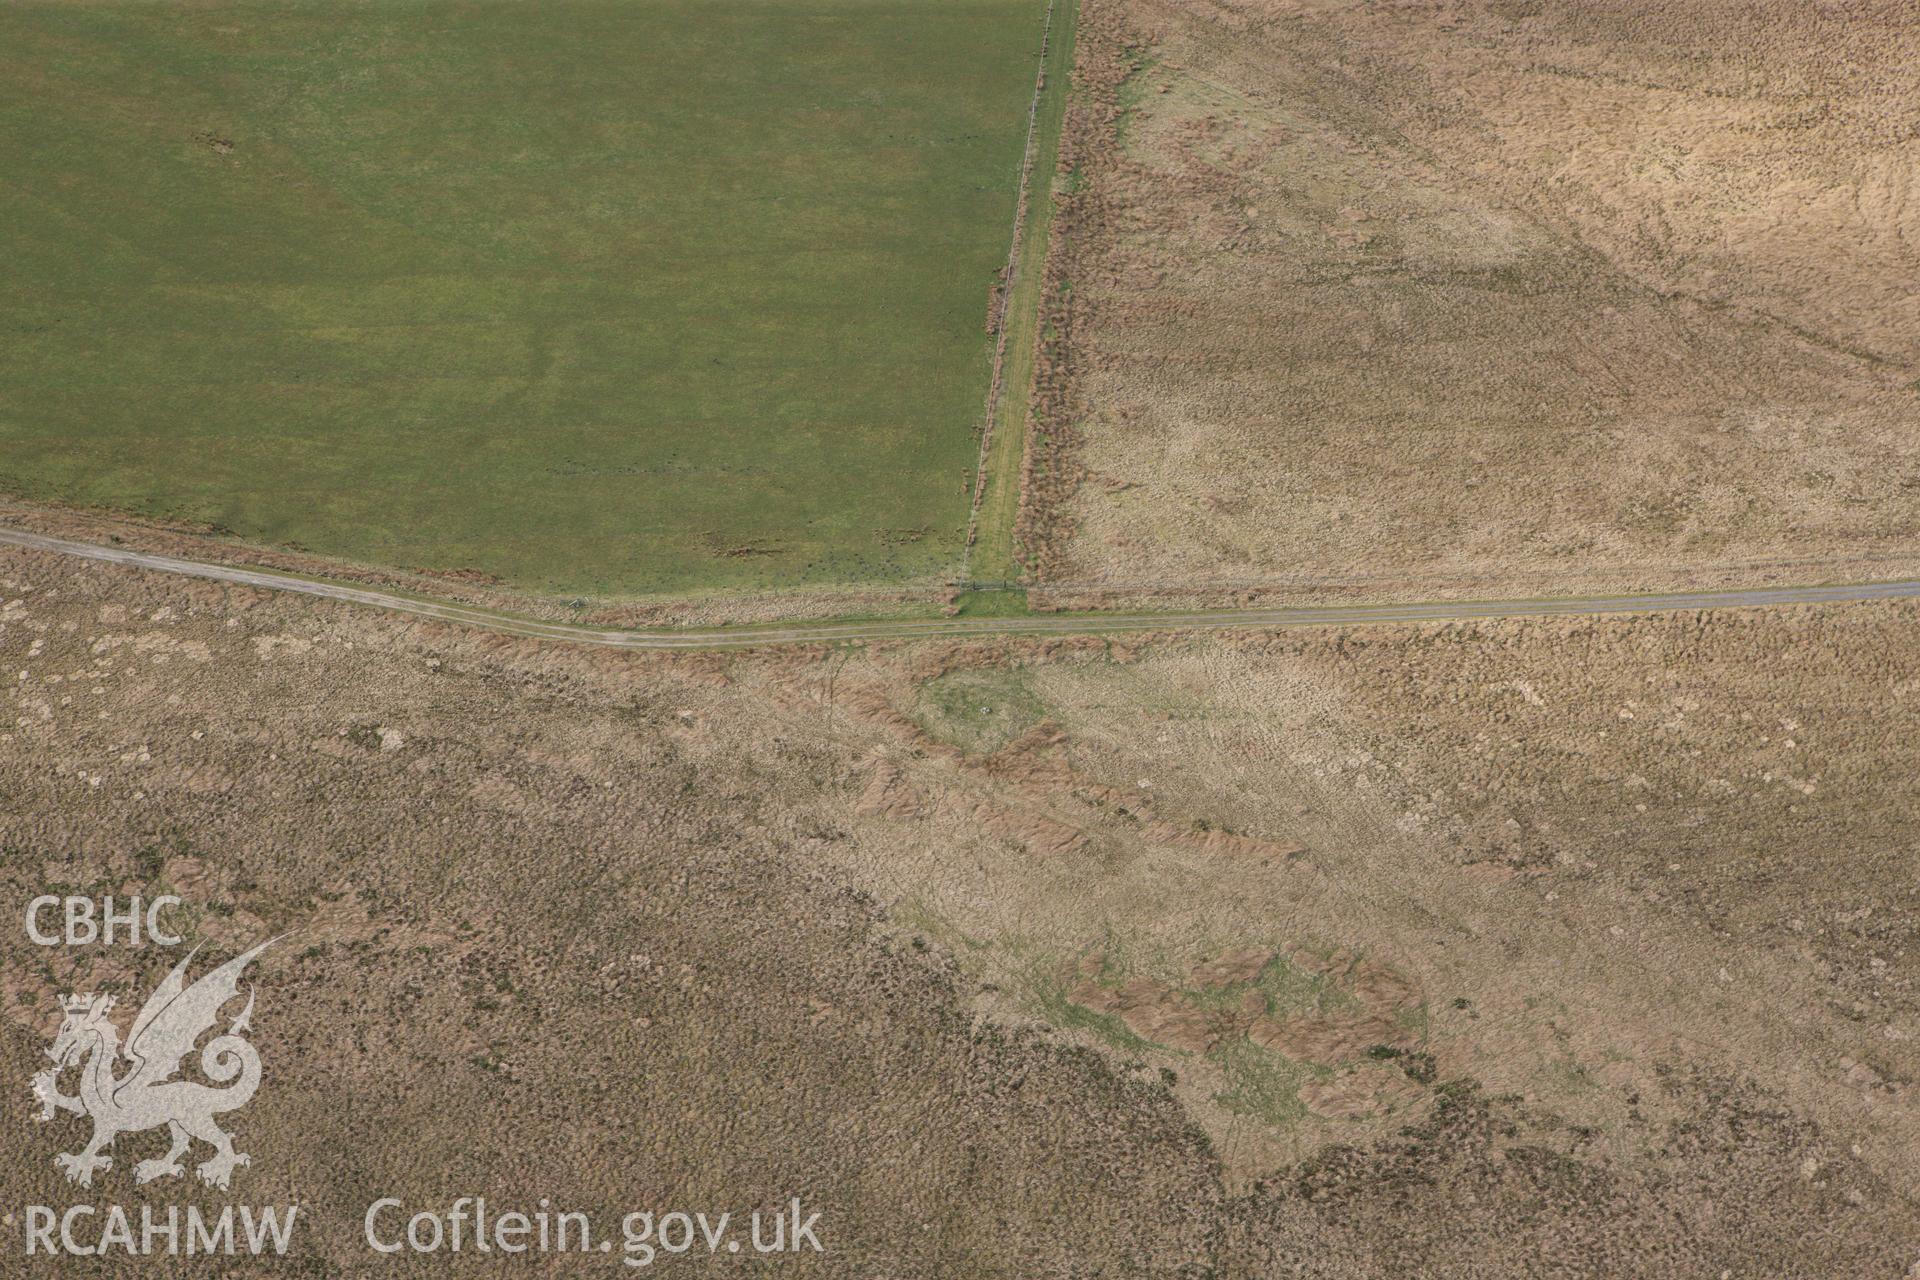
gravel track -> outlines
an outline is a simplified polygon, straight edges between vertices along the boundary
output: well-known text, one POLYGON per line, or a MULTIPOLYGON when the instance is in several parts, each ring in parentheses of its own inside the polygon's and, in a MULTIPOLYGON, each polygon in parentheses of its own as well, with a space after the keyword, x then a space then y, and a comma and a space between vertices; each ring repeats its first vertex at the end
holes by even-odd
POLYGON ((711 628, 607 629, 538 621, 448 602, 432 601, 259 570, 201 562, 0 528, 0 544, 154 571, 325 598, 524 637, 634 650, 700 650, 880 640, 999 635, 1091 634, 1177 630, 1272 629, 1285 627, 1459 621, 1494 618, 1613 614, 1920 598, 1920 580, 1524 600, 1458 601, 1332 606, 802 623, 711 628))

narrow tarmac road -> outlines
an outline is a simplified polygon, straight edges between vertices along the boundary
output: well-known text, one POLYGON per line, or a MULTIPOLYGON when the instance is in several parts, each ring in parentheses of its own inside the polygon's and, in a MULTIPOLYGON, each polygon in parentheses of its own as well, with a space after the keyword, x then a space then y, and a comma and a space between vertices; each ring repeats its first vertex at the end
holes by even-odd
POLYGON ((1283 627, 1455 621, 1496 618, 1595 615, 1920 598, 1920 581, 1542 599, 1237 609, 1111 614, 1076 614, 778 624, 713 628, 614 630, 524 619, 452 603, 425 600, 258 570, 206 563, 0 528, 0 544, 185 576, 321 597, 524 637, 633 650, 699 650, 860 641, 1014 634, 1101 634, 1156 630, 1274 629, 1283 627))

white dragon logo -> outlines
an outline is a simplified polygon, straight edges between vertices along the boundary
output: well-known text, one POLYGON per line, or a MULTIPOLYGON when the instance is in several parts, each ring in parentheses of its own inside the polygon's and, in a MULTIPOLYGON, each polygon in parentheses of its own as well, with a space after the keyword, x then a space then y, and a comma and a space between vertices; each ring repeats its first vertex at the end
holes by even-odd
POLYGON ((220 1088, 174 1078, 203 1033, 215 1026, 221 1008, 237 995, 241 975, 249 963, 277 939, 270 939, 187 985, 184 977, 194 952, 177 964, 150 996, 135 1019, 123 1052, 117 1031, 107 1017, 115 1002, 111 995, 70 995, 63 998, 64 1019, 48 1055, 56 1066, 33 1076, 33 1091, 42 1108, 37 1120, 47 1122, 62 1110, 93 1119, 93 1136, 81 1152, 54 1157, 70 1182, 89 1187, 96 1172, 111 1169, 112 1158, 101 1153, 119 1135, 166 1125, 173 1145, 163 1158, 140 1161, 133 1170, 138 1184, 185 1173, 181 1161, 196 1138, 215 1147, 214 1155, 195 1169, 209 1186, 227 1190, 235 1167, 251 1163, 248 1156, 235 1151, 232 1138, 214 1123, 214 1116, 243 1107, 254 1095, 261 1079, 260 1056, 245 1036, 253 1010, 253 993, 226 1032, 207 1042, 199 1057, 201 1071, 220 1088), (77 1097, 59 1093, 59 1074, 74 1065, 82 1069, 77 1097), (116 1078, 115 1067, 124 1055, 131 1069, 116 1078))

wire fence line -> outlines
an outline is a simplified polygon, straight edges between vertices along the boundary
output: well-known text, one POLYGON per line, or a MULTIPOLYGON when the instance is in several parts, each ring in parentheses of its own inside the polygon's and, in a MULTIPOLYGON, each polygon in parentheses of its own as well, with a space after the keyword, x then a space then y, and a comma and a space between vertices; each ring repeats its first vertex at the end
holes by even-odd
POLYGON ((980 437, 979 455, 971 501, 960 577, 967 578, 979 530, 979 518, 988 483, 988 468, 1000 402, 1003 396, 1007 342, 1007 317, 1019 269, 1036 155, 1038 117, 1045 91, 1053 21, 1057 0, 1049 0, 1045 16, 1034 90, 1032 94, 1007 265, 992 316, 995 339, 994 357, 980 437))

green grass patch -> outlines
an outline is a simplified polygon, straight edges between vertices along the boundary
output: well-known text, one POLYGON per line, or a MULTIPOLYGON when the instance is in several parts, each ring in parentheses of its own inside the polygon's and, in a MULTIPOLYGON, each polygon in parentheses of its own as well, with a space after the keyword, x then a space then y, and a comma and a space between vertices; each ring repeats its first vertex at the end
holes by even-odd
POLYGON ((918 717, 923 727, 934 736, 970 752, 992 752, 1039 723, 1046 715, 1046 706, 1034 690, 1028 670, 1018 667, 973 669, 952 672, 924 683, 919 690, 918 717))
POLYGON ((186 6, 29 0, 0 9, 0 220, 7 228, 8 284, 0 294, 0 488, 24 496, 207 523, 247 539, 393 566, 476 569, 538 592, 589 595, 932 578, 960 563, 990 350, 983 324, 988 287, 1005 261, 1044 7, 1040 0, 554 0, 546 4, 220 0, 186 6))
POLYGON ((1216 1102, 1232 1112, 1251 1115, 1271 1125, 1286 1126, 1299 1122, 1307 1112, 1297 1093, 1302 1085, 1332 1073, 1287 1059, 1242 1039, 1222 1045, 1210 1055, 1227 1076, 1227 1087, 1214 1097, 1216 1102))
POLYGON ((1047 1022, 1064 1029, 1089 1031, 1112 1047, 1137 1054, 1161 1048, 1130 1031, 1117 1015, 1099 1012, 1073 1002, 1068 996, 1066 987, 1055 977, 1037 972, 1029 978, 1028 991, 1040 1014, 1047 1022))
POLYGON ((1029 612, 1026 591, 1010 590, 979 590, 962 592, 956 602, 959 617, 1005 617, 1026 616, 1029 612))
POLYGON ((1258 991, 1265 1000, 1266 1012, 1280 1018, 1312 1012, 1342 1004, 1341 993, 1335 990, 1326 978, 1295 966, 1286 957, 1276 955, 1251 982, 1230 984, 1210 989, 1183 989, 1184 994, 1202 1007, 1229 1010, 1239 1009, 1248 991, 1258 991))
MULTIPOLYGON (((1281 1128, 1299 1123, 1308 1112, 1298 1093, 1307 1082, 1332 1079, 1337 1072, 1325 1066, 1295 1060, 1238 1035, 1228 1035, 1207 1052, 1206 1059, 1219 1069, 1225 1081, 1213 1100, 1226 1109, 1281 1128)), ((1326 1012, 1350 1004, 1353 998, 1327 979, 1275 956, 1252 980, 1213 988, 1176 987, 1175 994, 1200 1010, 1241 1013, 1248 993, 1259 992, 1268 1015, 1280 1019, 1326 1012)), ((1132 1033, 1118 1016, 1097 1012, 1071 1000, 1066 964, 1057 957, 1031 965, 1024 983, 1039 1014, 1057 1026, 1088 1030, 1113 1047, 1137 1053, 1147 1050, 1181 1053, 1132 1033)), ((1101 987, 1116 988, 1137 973, 1169 970, 1164 956, 1138 956, 1110 933, 1101 952, 1104 962, 1095 980, 1101 987)), ((1380 1045, 1367 1053, 1369 1059, 1394 1061, 1411 1077, 1428 1084, 1434 1080, 1434 1062, 1429 1054, 1380 1045)))

